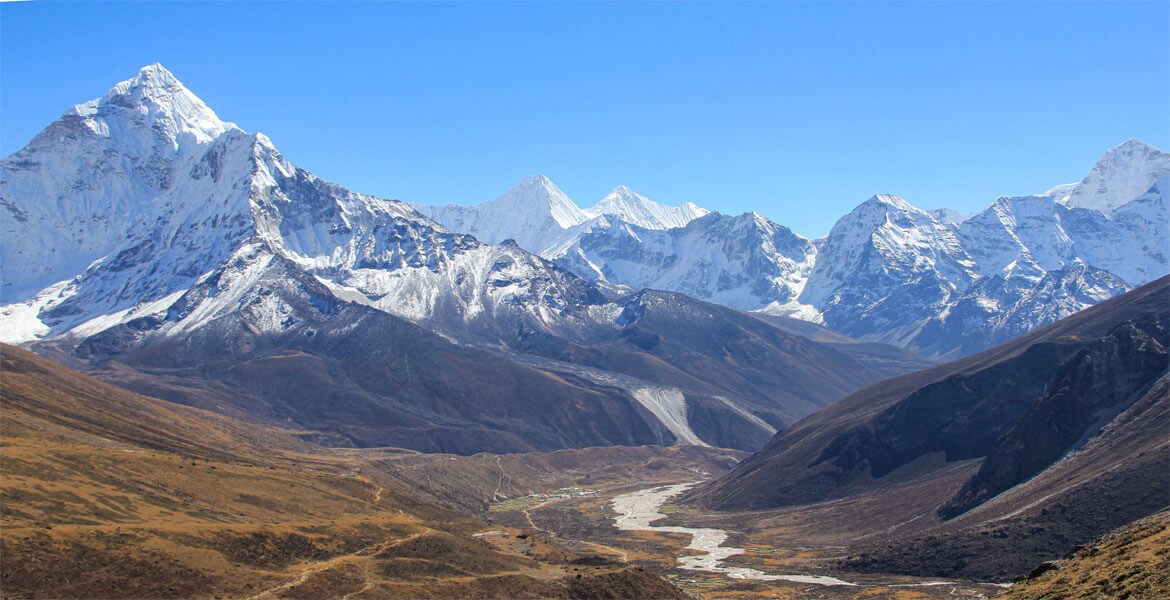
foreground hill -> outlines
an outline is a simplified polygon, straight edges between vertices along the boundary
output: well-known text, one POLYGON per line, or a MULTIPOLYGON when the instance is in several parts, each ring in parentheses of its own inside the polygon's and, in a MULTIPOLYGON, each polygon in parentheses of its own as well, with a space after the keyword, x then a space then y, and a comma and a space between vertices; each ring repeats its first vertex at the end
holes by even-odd
POLYGON ((325 452, 280 431, 243 424, 221 416, 128 393, 11 346, 0 347, 4 412, 0 425, 3 484, 0 488, 0 575, 5 597, 332 597, 361 593, 376 597, 683 597, 665 581, 649 573, 611 568, 576 577, 570 564, 574 556, 547 544, 530 554, 493 546, 473 536, 483 523, 439 507, 411 492, 409 486, 372 468, 357 456, 325 452))
POLYGON ((1136 600, 1154 600, 1170 596, 1170 514, 1164 511, 1118 529, 1057 561, 1045 563, 1033 571, 1028 578, 1012 586, 1009 591, 997 597, 1006 600, 1031 600, 1065 598, 1130 598, 1136 600))
POLYGON ((878 504, 896 502, 896 490, 917 485, 928 507, 913 518, 913 526, 900 526, 901 542, 867 548, 843 564, 847 569, 1001 578, 1017 575, 1032 562, 1063 554, 1069 547, 1166 507, 1170 497, 1166 432, 1170 417, 1170 381, 1167 356, 1170 278, 1164 278, 1040 330, 972 357, 876 384, 778 434, 768 445, 727 475, 691 494, 692 501, 721 511, 801 506, 857 496, 873 497, 878 504))

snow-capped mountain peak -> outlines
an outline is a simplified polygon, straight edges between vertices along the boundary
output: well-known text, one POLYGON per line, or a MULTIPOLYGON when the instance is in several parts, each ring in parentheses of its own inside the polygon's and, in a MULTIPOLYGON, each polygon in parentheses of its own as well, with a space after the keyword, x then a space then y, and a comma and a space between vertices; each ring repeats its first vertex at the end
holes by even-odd
POLYGON ((890 321, 895 313, 901 318, 913 311, 919 311, 918 318, 925 318, 945 303, 956 289, 965 288, 975 276, 974 264, 964 250, 951 227, 896 195, 878 194, 867 199, 836 223, 823 243, 823 247, 800 297, 801 302, 819 308, 829 326, 847 329, 857 314, 856 306, 873 313, 872 318, 890 321), (891 315, 877 314, 887 310, 891 315))
POLYGON ((144 67, 133 77, 115 85, 100 98, 74 106, 65 113, 65 117, 72 116, 82 117, 92 131, 101 135, 121 134, 126 130, 146 124, 156 134, 173 143, 176 149, 184 143, 207 144, 236 125, 221 120, 210 107, 188 89, 169 71, 160 64, 156 63, 144 67))
POLYGON ((856 232, 866 237, 877 228, 890 225, 903 228, 914 227, 918 224, 938 224, 937 219, 929 213, 912 205, 907 201, 899 196, 891 194, 876 194, 859 204, 849 213, 840 219, 833 229, 843 232, 848 230, 856 232))
POLYGON ((654 201, 635 192, 625 185, 618 185, 597 204, 583 211, 589 217, 594 218, 604 215, 616 216, 634 225, 648 229, 668 229, 686 226, 691 220, 706 215, 709 211, 689 202, 679 206, 669 206, 654 201))
POLYGON ((206 189, 189 186, 190 176, 211 175, 218 183, 220 167, 247 134, 221 119, 161 65, 147 65, 134 76, 115 85, 101 97, 72 107, 35 137, 26 147, 2 160, 4 178, 0 182, 0 258, 5 266, 3 285, 9 299, 23 299, 50 284, 70 278, 138 236, 196 214, 228 221, 240 214, 241 202, 230 202, 219 209, 206 205, 210 196, 206 189))
POLYGON ((537 219, 549 217, 562 228, 567 228, 588 220, 588 216, 583 213, 572 200, 545 175, 539 174, 524 178, 502 195, 488 204, 517 219, 537 219))
POLYGON ((645 199, 645 197, 638 194, 624 184, 619 184, 613 188, 608 196, 619 196, 624 198, 641 199, 645 199))
POLYGON ((911 204, 903 198, 894 194, 875 194, 861 204, 866 205, 870 205, 887 206, 899 211, 914 212, 925 212, 911 204))
MULTIPOLYGON (((1084 179, 1069 190, 1067 195, 1056 199, 1071 208, 1086 208, 1098 210, 1108 215, 1122 205, 1140 196, 1151 187, 1160 176, 1170 173, 1170 154, 1135 139, 1131 139, 1107 151, 1084 179)), ((1056 192, 1064 191, 1057 187, 1056 192)))
POLYGON ((472 235, 481 241, 491 244, 498 244, 508 239, 514 240, 520 247, 532 252, 540 252, 546 245, 563 236, 566 230, 589 220, 588 216, 561 190, 545 175, 532 175, 524 178, 496 199, 479 205, 469 206, 450 204, 443 206, 414 205, 417 211, 440 224, 448 230, 472 235))

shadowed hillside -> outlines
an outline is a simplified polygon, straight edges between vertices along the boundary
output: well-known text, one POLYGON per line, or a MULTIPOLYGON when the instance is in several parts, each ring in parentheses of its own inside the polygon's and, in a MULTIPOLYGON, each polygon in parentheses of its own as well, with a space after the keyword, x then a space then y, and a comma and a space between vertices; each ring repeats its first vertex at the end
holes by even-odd
POLYGON ((1166 431, 1170 423, 1170 378, 1167 374, 1170 339, 1170 278, 1164 278, 973 357, 877 383, 778 434, 768 445, 725 476, 691 493, 691 501, 718 510, 751 510, 829 506, 838 501, 867 497, 893 516, 904 503, 899 491, 915 485, 924 496, 914 498, 918 511, 890 522, 898 537, 885 536, 857 546, 838 565, 852 571, 1005 580, 1112 529, 1165 508, 1170 500, 1166 431))

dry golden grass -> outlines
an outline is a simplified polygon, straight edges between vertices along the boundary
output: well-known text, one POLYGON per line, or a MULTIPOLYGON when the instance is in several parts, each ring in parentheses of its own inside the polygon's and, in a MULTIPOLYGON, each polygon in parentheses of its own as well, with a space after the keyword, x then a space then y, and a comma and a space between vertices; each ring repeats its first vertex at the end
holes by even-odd
POLYGON ((405 483, 375 469, 363 453, 331 451, 306 444, 278 429, 252 424, 126 392, 7 345, 0 348, 0 592, 6 598, 205 598, 567 597, 575 586, 596 590, 637 590, 673 598, 678 593, 659 578, 615 567, 584 576, 569 563, 574 557, 546 541, 491 543, 474 536, 484 523, 422 500, 405 483))
POLYGON ((1067 558, 1050 565, 1056 567, 1017 584, 997 598, 1010 600, 1103 599, 1161 600, 1170 597, 1170 512, 1163 511, 1117 530, 1067 558))

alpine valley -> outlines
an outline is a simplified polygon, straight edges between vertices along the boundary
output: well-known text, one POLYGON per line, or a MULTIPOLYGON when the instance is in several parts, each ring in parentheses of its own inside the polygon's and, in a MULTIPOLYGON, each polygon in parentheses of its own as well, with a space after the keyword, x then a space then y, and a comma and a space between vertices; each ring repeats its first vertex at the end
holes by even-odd
MULTIPOLYGON (((1108 150, 1082 181, 1032 196, 999 198, 975 215, 917 208, 898 196, 878 193, 841 218, 825 238, 807 239, 757 213, 729 216, 689 203, 665 206, 620 185, 590 208, 580 208, 545 176, 528 176, 493 202, 426 206, 352 192, 291 163, 268 138, 225 121, 162 66, 154 63, 92 101, 74 106, 0 164, 0 333, 3 389, 0 578, 4 597, 500 597, 614 598, 757 597, 987 597, 1004 583, 1121 527, 1094 548, 1146 548, 1163 563, 1167 505, 1167 332, 1170 328, 1170 155, 1134 139, 1108 150), (687 556, 708 567, 678 566, 687 556)), ((1156 567, 1148 579, 1111 575, 1107 585, 1159 592, 1156 567)), ((1056 563, 1017 591, 1076 586, 1051 575, 1056 563)), ((1068 564, 1100 564, 1103 558, 1069 554, 1068 564)))

